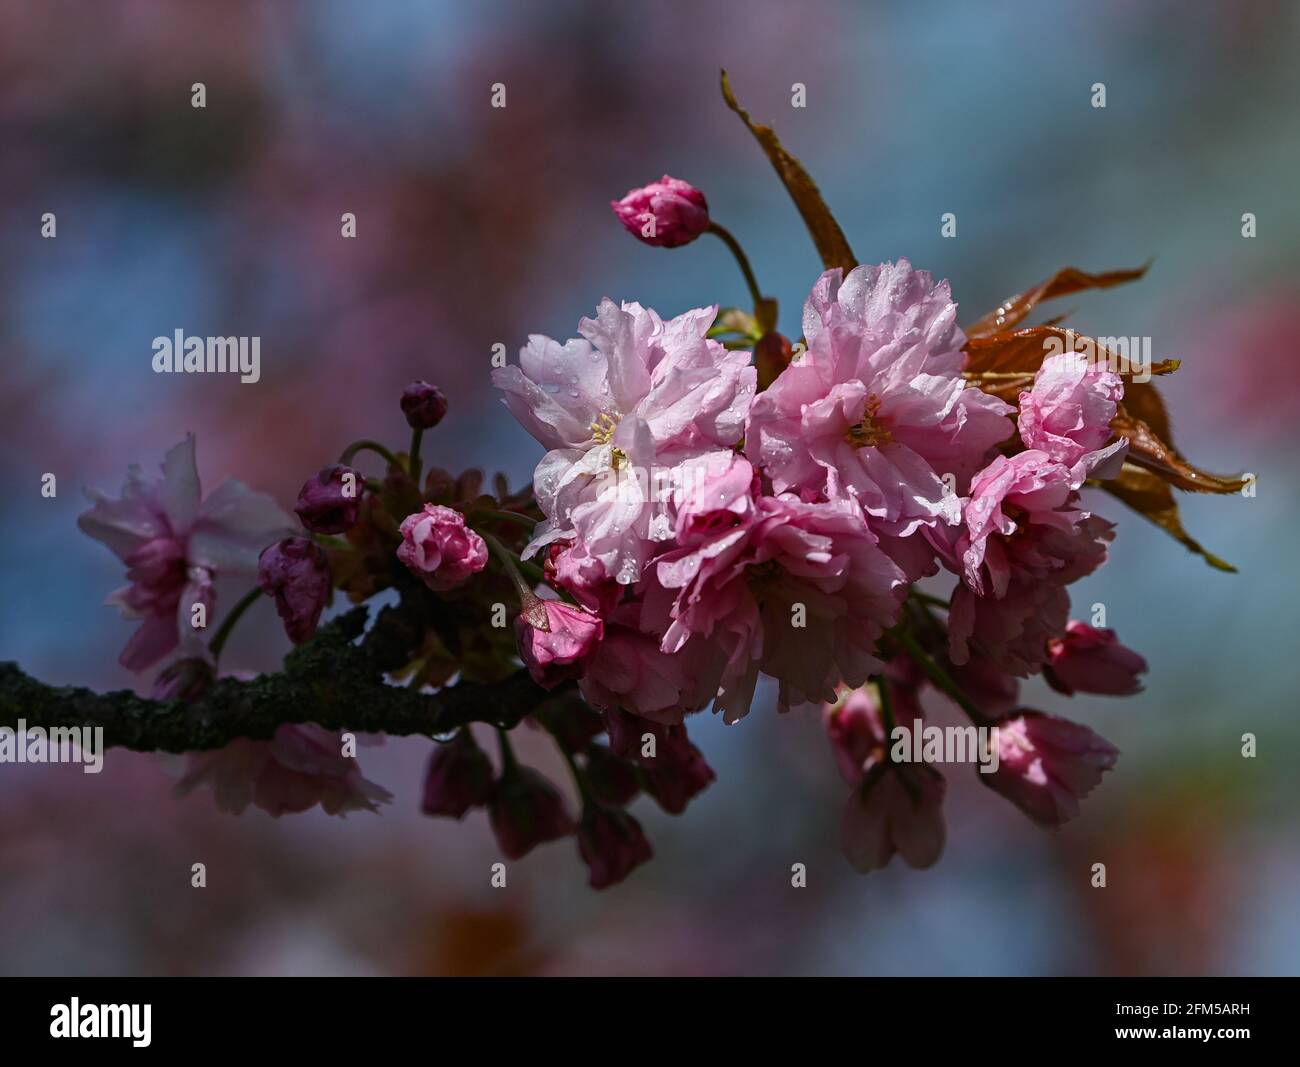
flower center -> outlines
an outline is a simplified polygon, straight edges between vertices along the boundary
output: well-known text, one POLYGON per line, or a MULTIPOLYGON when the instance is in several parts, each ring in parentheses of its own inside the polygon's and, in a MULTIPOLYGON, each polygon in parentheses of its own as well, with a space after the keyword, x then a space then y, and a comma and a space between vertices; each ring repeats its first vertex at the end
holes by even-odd
MULTIPOLYGON (((597 418, 589 427, 595 445, 609 445, 618 426, 619 418, 606 412, 601 412, 597 418)), ((611 466, 616 471, 622 469, 627 464, 627 454, 622 450, 616 447, 612 449, 611 466)))
POLYGON ((855 448, 869 447, 877 447, 893 442, 892 434, 877 418, 882 401, 880 397, 873 394, 867 397, 862 420, 845 431, 844 440, 855 448))
POLYGON ((601 412, 597 419, 589 426, 594 442, 599 445, 606 445, 610 443, 618 425, 618 419, 606 412, 601 412))

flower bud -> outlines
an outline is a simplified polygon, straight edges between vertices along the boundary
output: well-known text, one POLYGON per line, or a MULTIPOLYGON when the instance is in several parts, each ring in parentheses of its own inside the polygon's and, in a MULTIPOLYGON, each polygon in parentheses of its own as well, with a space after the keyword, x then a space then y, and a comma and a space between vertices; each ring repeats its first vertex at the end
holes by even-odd
POLYGON ((641 789, 635 765, 616 756, 605 745, 591 744, 586 751, 587 758, 585 772, 586 779, 593 795, 604 804, 616 807, 621 807, 631 801, 641 789))
POLYGON ((652 858, 653 851, 638 822, 625 812, 590 803, 585 810, 578 831, 579 852, 589 868, 589 885, 595 889, 601 889, 622 881, 633 869, 652 858))
POLYGON ((946 836, 942 807, 947 783, 938 771, 926 764, 898 764, 880 762, 875 764, 851 794, 846 804, 841 820, 841 845, 844 855, 857 870, 864 873, 885 867, 897 852, 910 867, 923 869, 933 865, 942 853, 946 836))
POLYGON ((687 182, 666 175, 660 180, 630 191, 620 200, 611 202, 612 208, 625 228, 645 243, 654 246, 672 248, 691 242, 707 229, 710 223, 706 199, 700 191, 687 182))
POLYGON ((1048 641, 1049 663, 1043 677, 1058 690, 1070 696, 1076 690, 1093 694, 1124 696, 1136 694, 1142 687, 1137 675, 1147 672, 1147 663, 1142 656, 1119 643, 1113 630, 1095 628, 1076 620, 1070 620, 1065 637, 1052 639, 1048 641))
POLYGON ((499 846, 508 859, 519 859, 540 844, 569 835, 575 828, 561 795, 545 777, 530 768, 517 766, 508 768, 494 787, 489 804, 489 819, 499 846))
POLYGON ((1018 715, 998 723, 998 768, 993 773, 979 776, 980 780, 1012 801, 1034 821, 1048 827, 1059 826, 1079 813, 1079 800, 1087 796, 1116 761, 1118 750, 1086 726, 1034 711, 1021 711, 1018 715))
POLYGON ((199 699, 209 687, 214 679, 213 665, 206 658, 195 656, 178 659, 162 670, 155 679, 151 692, 151 698, 155 700, 180 700, 189 702, 199 699))
POLYGON ((430 429, 438 425, 447 413, 448 405, 445 397, 439 388, 423 381, 414 381, 403 392, 400 402, 401 408, 410 428, 422 430, 430 429))
POLYGON ((330 595, 332 583, 328 561, 322 549, 309 539, 289 536, 269 546, 259 556, 258 583, 262 590, 274 598, 277 611, 291 640, 296 644, 304 642, 315 632, 321 613, 330 595))
POLYGON ((543 702, 532 712, 532 718, 554 737, 557 744, 567 753, 575 753, 580 751, 605 730, 604 719, 576 694, 565 694, 543 702))
POLYGON ((401 523, 400 532, 403 539, 397 550, 398 559, 431 589, 437 592, 443 592, 463 583, 486 566, 488 559, 488 549, 483 539, 465 524, 464 516, 458 511, 441 505, 425 504, 420 512, 412 513, 401 523))
POLYGON ((430 758, 425 778, 422 811, 428 815, 445 815, 460 819, 473 807, 485 805, 492 794, 493 780, 493 768, 487 754, 478 746, 469 730, 465 727, 452 740, 437 746, 430 758))
POLYGON ((322 470, 302 486, 294 509, 304 527, 315 533, 328 534, 344 533, 354 525, 358 518, 365 481, 356 471, 343 464, 322 470))
POLYGON ((514 621, 520 655, 534 680, 544 688, 551 689, 565 681, 580 678, 594 655, 605 630, 600 616, 584 608, 557 601, 543 600, 533 596, 514 621))
POLYGON ((643 761, 646 772, 646 790, 669 814, 679 814, 685 810, 690 800, 701 792, 716 779, 716 775, 698 748, 686 739, 685 726, 669 727, 670 744, 660 749, 655 759, 643 761))

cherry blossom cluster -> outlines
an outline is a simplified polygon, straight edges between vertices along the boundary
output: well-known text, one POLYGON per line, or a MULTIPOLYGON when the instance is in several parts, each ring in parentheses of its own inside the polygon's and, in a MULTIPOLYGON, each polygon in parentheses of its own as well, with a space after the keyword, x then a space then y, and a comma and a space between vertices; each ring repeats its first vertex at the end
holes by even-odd
MULTIPOLYGON (((690 716, 710 708, 735 725, 769 692, 779 711, 819 715, 850 793, 840 822, 844 853, 858 870, 879 869, 897 854, 915 868, 934 864, 944 847, 944 770, 896 755, 895 732, 957 710, 988 736, 983 782, 1047 828, 1072 818, 1119 753, 1088 727, 1020 704, 1021 680, 1040 674, 1058 694, 1135 694, 1147 663, 1106 630, 1072 618, 1069 587, 1104 564, 1115 529, 1084 500, 1085 489, 1147 476, 1155 434, 1126 410, 1125 369, 1071 350, 1006 364, 1046 327, 1006 333, 1041 298, 1131 278, 1064 272, 964 333, 949 285, 905 261, 830 268, 812 282, 795 343, 776 330, 776 301, 762 295, 738 241, 712 219, 703 193, 667 176, 612 203, 620 223, 645 244, 676 249, 712 232, 734 252, 754 298, 754 312, 708 305, 668 318, 638 303, 604 300, 567 341, 531 335, 514 363, 491 372, 505 406, 543 448, 529 491, 421 466, 420 440, 449 414, 438 388, 413 382, 399 403, 413 437, 405 453, 361 440, 303 484, 293 515, 235 481, 202 498, 191 437, 168 452, 158 478, 133 469, 119 500, 96 494, 80 525, 124 560, 129 585, 111 598, 141 623, 121 657, 136 672, 169 660, 153 684, 156 699, 198 701, 220 672, 217 662, 233 622, 262 594, 272 599, 292 643, 310 640, 336 590, 358 604, 390 589, 419 611, 426 632, 412 661, 390 680, 428 692, 463 682, 492 684, 525 669, 539 688, 521 728, 551 736, 573 779, 569 792, 519 759, 508 730, 498 726, 495 762, 468 726, 436 739, 422 795, 426 814, 456 818, 484 809, 502 854, 515 860, 545 842, 572 836, 597 888, 621 881, 653 851, 629 805, 641 795, 678 814, 716 777, 686 731, 690 716), (216 611, 216 580, 245 573, 258 582, 206 642, 195 635, 195 610, 216 611), (357 469, 365 451, 385 461, 382 477, 357 469)), ((362 775, 341 734, 305 722, 191 757, 181 790, 207 785, 229 811, 374 810, 392 797, 362 775)), ((1160 461, 1174 477, 1204 478, 1168 448, 1160 461)), ((1162 409, 1145 393, 1128 405, 1159 425, 1162 409)))

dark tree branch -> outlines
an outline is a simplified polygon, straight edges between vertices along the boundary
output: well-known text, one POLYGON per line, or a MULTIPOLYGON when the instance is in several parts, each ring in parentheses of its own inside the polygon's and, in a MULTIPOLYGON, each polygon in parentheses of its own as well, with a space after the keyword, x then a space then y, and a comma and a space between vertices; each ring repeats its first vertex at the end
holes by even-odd
POLYGON ((185 752, 218 748, 237 738, 267 739, 284 723, 313 722, 327 728, 398 735, 443 733, 473 721, 512 727, 549 696, 522 670, 497 683, 462 683, 429 695, 385 683, 383 675, 406 664, 423 630, 405 599, 402 605, 384 608, 363 640, 367 609, 358 607, 321 628, 313 638, 287 655, 283 671, 249 680, 219 679, 197 701, 155 701, 126 690, 100 694, 84 688, 51 686, 30 677, 14 663, 0 663, 0 726, 16 727, 20 718, 29 727, 103 727, 105 745, 144 751, 185 752))

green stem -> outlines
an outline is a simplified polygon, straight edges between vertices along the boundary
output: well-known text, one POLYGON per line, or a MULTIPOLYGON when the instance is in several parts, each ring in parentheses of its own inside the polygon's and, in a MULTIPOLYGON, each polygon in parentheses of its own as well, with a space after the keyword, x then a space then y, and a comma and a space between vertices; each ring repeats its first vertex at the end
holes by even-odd
POLYGON ((909 593, 910 598, 917 600, 923 604, 939 608, 946 611, 949 609, 949 602, 943 599, 920 591, 913 588, 909 593))
POLYGON ((920 645, 912 634, 902 629, 890 630, 890 636, 899 643, 923 671, 934 685, 952 699, 978 725, 991 725, 993 721, 981 712, 947 673, 920 645))
POLYGON ((480 510, 473 513, 476 517, 496 521, 504 521, 513 522, 531 531, 536 526, 538 521, 526 515, 516 512, 493 510, 480 510))
POLYGON ((756 315, 761 315, 761 308, 765 302, 749 261, 741 246, 732 234, 718 223, 714 222, 709 224, 708 231, 721 239, 727 246, 736 260, 743 274, 753 302, 756 315))
POLYGON ((584 806, 594 805, 598 803, 591 793, 589 785, 581 769, 577 764, 573 754, 564 749, 557 741, 557 745, 570 769, 584 806))
POLYGON ((408 459, 410 476, 418 483, 421 470, 421 444, 424 431, 422 427, 413 428, 408 459))
POLYGON ((209 652, 215 663, 219 658, 226 642, 235 624, 248 608, 264 594, 260 587, 254 587, 245 594, 235 605, 223 621, 209 645, 209 652))
POLYGON ((401 465, 393 454, 385 446, 378 442, 370 440, 358 440, 349 445, 341 454, 339 462, 343 464, 350 465, 356 454, 362 451, 374 452, 384 458, 390 467, 401 470, 401 465))
POLYGON ((496 728, 503 767, 503 776, 518 771, 519 765, 508 736, 508 731, 500 727, 496 728))
POLYGON ((520 572, 521 567, 528 567, 542 575, 540 569, 521 560, 492 534, 484 531, 478 531, 491 551, 498 559, 515 585, 522 607, 526 610, 537 598, 531 587, 525 581, 520 572))
POLYGON ((896 723, 893 712, 891 696, 886 675, 882 674, 875 678, 875 684, 879 698, 882 719, 885 729, 885 736, 887 741, 891 739, 896 723))

